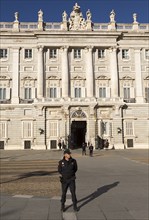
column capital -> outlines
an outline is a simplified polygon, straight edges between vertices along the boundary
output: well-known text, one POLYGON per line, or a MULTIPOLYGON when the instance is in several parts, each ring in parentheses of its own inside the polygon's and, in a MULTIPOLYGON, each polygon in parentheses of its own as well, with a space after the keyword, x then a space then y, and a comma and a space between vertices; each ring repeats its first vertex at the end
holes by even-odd
POLYGON ((44 48, 44 46, 40 45, 38 45, 37 48, 39 52, 42 52, 44 48))
POLYGON ((60 48, 61 52, 67 52, 69 47, 70 46, 68 46, 64 45, 66 46, 61 46, 60 48))
POLYGON ((90 46, 86 46, 85 49, 86 52, 92 52, 93 48, 93 46, 89 45, 90 46))
POLYGON ((115 52, 117 51, 117 47, 115 46, 111 47, 110 46, 109 51, 110 53, 115 52))
POLYGON ((134 48, 134 52, 137 53, 141 53, 139 52, 143 49, 141 48, 134 48))

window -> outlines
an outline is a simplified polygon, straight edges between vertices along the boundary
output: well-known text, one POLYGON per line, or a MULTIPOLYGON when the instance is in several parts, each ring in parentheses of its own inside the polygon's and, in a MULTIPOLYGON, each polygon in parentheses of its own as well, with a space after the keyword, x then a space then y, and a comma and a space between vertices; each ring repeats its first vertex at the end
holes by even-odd
POLYGON ((0 100, 6 100, 6 88, 0 88, 0 100))
POLYGON ((50 88, 50 98, 56 98, 57 96, 57 88, 50 88))
POLYGON ((145 59, 149 59, 149 49, 146 49, 145 52, 145 59))
POLYGON ((80 98, 81 96, 81 88, 75 88, 75 98, 80 98))
POLYGON ((0 49, 0 58, 7 58, 7 49, 0 49))
POLYGON ((133 135, 133 122, 129 121, 131 122, 126 122, 125 126, 126 124, 126 135, 133 135))
POLYGON ((50 58, 55 58, 53 59, 57 58, 57 50, 55 49, 50 49, 50 55, 49 53, 50 58))
POLYGON ((23 122, 23 138, 32 138, 32 122, 28 121, 24 121, 26 122, 23 122))
POLYGON ((25 59, 29 59, 32 58, 32 49, 25 49, 25 59))
POLYGON ((99 90, 99 97, 102 98, 106 98, 106 88, 104 87, 100 87, 99 90))
POLYGON ((25 99, 31 99, 32 97, 32 88, 26 87, 28 88, 23 88, 25 89, 24 98, 25 99))
POLYGON ((0 122, 0 138, 6 138, 6 122, 0 122))
POLYGON ((50 122, 49 133, 51 138, 52 137, 57 137, 58 131, 58 126, 57 122, 50 122))
POLYGON ((105 58, 105 50, 103 49, 99 49, 98 52, 98 58, 105 58))
POLYGON ((129 100, 130 98, 130 87, 126 87, 122 88, 124 89, 124 99, 129 100))
POLYGON ((80 59, 81 57, 81 49, 74 49, 74 59, 80 59))
POLYGON ((147 103, 149 103, 149 87, 146 87, 145 90, 145 98, 147 103))
POLYGON ((129 50, 127 49, 123 49, 122 52, 122 59, 129 59, 129 50))

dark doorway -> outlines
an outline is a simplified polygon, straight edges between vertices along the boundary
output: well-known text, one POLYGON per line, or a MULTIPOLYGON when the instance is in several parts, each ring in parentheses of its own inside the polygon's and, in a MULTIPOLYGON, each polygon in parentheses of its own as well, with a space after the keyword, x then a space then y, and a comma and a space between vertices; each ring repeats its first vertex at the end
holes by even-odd
POLYGON ((24 149, 31 149, 31 141, 26 140, 25 142, 24 140, 24 149))
POLYGON ((71 128, 71 146, 69 147, 74 148, 78 148, 82 147, 82 143, 85 142, 86 128, 86 121, 72 121, 71 128))

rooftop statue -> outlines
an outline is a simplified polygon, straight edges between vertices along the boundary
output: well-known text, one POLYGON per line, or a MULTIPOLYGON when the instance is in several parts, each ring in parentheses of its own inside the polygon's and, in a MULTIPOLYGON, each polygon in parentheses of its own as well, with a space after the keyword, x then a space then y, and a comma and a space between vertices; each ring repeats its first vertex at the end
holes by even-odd
POLYGON ((16 11, 14 15, 15 19, 15 22, 18 22, 19 17, 19 13, 17 12, 16 11))
POLYGON ((41 9, 40 9, 38 13, 38 21, 44 22, 43 21, 43 13, 41 9))
POLYGON ((115 22, 115 13, 113 9, 110 14, 110 22, 115 22))
POLYGON ((65 10, 62 15, 63 22, 66 22, 67 20, 67 14, 65 10))
POLYGON ((87 20, 91 20, 92 15, 91 14, 90 10, 88 8, 88 11, 86 13, 87 20))
POLYGON ((133 20, 134 23, 138 23, 137 20, 137 14, 135 12, 133 15, 134 22, 133 20))
MULTIPOLYGON (((86 30, 87 28, 87 24, 80 9, 80 7, 77 3, 73 6, 73 10, 70 14, 69 23, 69 30, 86 30)), ((91 14, 89 8, 87 12, 86 11, 87 21, 91 21, 91 14)))

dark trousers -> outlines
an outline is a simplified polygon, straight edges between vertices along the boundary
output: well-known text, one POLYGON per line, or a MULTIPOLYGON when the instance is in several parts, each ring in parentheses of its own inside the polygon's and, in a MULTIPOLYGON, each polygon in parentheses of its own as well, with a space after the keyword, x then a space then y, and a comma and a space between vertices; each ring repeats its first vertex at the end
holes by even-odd
POLYGON ((75 190, 76 192, 76 187, 75 180, 67 180, 61 183, 62 188, 62 192, 61 203, 64 204, 66 200, 66 194, 69 187, 72 197, 73 206, 74 205, 78 204, 77 203, 76 193, 75 190))

